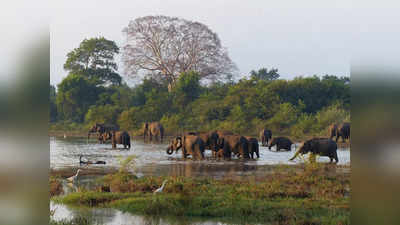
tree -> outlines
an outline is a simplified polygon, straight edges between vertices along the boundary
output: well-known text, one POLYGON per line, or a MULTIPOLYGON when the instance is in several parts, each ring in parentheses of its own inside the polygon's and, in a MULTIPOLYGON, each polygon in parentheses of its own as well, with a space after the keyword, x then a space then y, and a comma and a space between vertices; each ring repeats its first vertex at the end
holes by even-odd
POLYGON ((122 80, 120 76, 117 72, 118 68, 116 63, 114 61, 114 56, 119 53, 119 48, 114 41, 108 40, 103 37, 98 38, 94 38, 88 39, 83 40, 78 48, 76 48, 67 54, 67 60, 64 65, 64 69, 74 74, 80 74, 86 77, 90 81, 96 84, 104 85, 107 84, 120 85, 122 80))
POLYGON ((74 74, 69 74, 58 86, 58 91, 56 99, 57 109, 60 117, 64 120, 68 120, 76 122, 83 122, 84 116, 88 110, 90 105, 95 104, 98 94, 98 89, 83 76, 74 74))
POLYGON ((267 68, 262 68, 257 71, 252 70, 250 73, 251 77, 251 78, 256 79, 264 80, 269 81, 278 79, 280 76, 278 73, 278 69, 271 68, 273 69, 269 70, 269 72, 267 68))
POLYGON ((173 92, 176 96, 175 95, 175 100, 176 104, 180 106, 180 107, 185 106, 191 102, 197 99, 200 95, 202 90, 200 85, 199 78, 199 74, 191 71, 192 72, 182 73, 181 75, 177 82, 176 86, 173 91, 173 92))
POLYGON ((127 38, 126 43, 123 49, 123 60, 127 75, 140 76, 140 72, 150 73, 155 76, 162 77, 168 82, 170 92, 182 72, 193 71, 199 72, 200 78, 206 78, 212 80, 223 80, 232 76, 236 69, 236 67, 229 57, 226 49, 222 47, 221 42, 216 33, 212 32, 207 26, 198 22, 194 22, 174 17, 160 16, 147 16, 138 18, 130 22, 128 26, 123 30, 127 38))

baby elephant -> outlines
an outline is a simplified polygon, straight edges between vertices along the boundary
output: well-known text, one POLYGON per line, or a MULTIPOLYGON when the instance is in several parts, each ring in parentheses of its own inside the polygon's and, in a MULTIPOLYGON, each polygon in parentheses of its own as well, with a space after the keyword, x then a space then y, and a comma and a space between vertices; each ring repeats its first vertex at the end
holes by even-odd
POLYGON ((271 149, 271 147, 275 145, 276 145, 276 151, 281 151, 279 150, 283 149, 287 151, 291 151, 291 147, 293 143, 291 140, 285 137, 274 137, 270 142, 269 146, 268 147, 270 151, 271 149))
POLYGON ((310 157, 310 161, 315 161, 315 157, 316 155, 325 156, 329 157, 332 164, 334 158, 336 163, 338 163, 337 149, 337 145, 335 141, 334 141, 329 138, 314 138, 309 140, 303 143, 303 144, 300 148, 290 160, 294 160, 299 154, 305 154, 309 152, 311 153, 310 157))
MULTIPOLYGON (((111 139, 112 147, 114 149, 116 149, 117 145, 118 144, 122 144, 124 147, 124 149, 130 149, 131 145, 130 140, 130 135, 125 131, 110 131, 112 132, 107 132, 102 134, 101 136, 102 138, 102 142, 105 143, 106 141, 111 139)), ((100 138, 99 139, 100 141, 100 138)))

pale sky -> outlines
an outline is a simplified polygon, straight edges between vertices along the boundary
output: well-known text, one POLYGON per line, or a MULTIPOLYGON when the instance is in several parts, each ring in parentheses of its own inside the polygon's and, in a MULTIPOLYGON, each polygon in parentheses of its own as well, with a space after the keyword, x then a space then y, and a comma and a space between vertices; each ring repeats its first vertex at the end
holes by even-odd
MULTIPOLYGON (((354 15, 354 7, 350 1, 346 0, 327 1, 313 0, 298 1, 286 0, 275 1, 255 0, 244 1, 240 0, 183 0, 105 1, 95 0, 73 1, 58 1, 53 10, 50 29, 51 35, 51 72, 50 83, 57 84, 68 74, 62 69, 68 52, 77 47, 83 39, 100 36, 113 40, 121 47, 124 43, 123 28, 127 26, 129 21, 139 17, 150 15, 162 15, 178 17, 203 23, 219 35, 223 45, 227 48, 231 58, 236 64, 242 75, 247 75, 251 70, 263 67, 269 68, 273 67, 278 68, 282 77, 290 79, 296 76, 303 76, 331 74, 341 76, 350 76, 350 70, 351 48, 355 38, 354 29, 357 19, 354 15)), ((125 77, 121 69, 120 74, 125 77)))

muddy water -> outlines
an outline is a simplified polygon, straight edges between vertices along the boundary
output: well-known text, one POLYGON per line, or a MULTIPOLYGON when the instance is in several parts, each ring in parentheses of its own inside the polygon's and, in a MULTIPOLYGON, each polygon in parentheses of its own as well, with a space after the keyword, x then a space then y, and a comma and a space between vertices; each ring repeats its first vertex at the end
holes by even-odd
MULTIPOLYGON (((117 150, 113 150, 110 144, 98 144, 93 138, 88 142, 86 138, 62 138, 50 137, 50 166, 54 169, 85 167, 79 164, 79 156, 83 155, 84 160, 96 161, 100 160, 106 162, 106 165, 89 165, 90 169, 98 167, 105 168, 119 168, 121 160, 131 155, 135 155, 135 171, 138 176, 156 175, 197 176, 219 177, 228 176, 245 176, 251 174, 263 173, 268 171, 268 165, 284 164, 293 165, 303 163, 302 159, 297 159, 293 162, 289 162, 288 159, 293 156, 295 151, 294 146, 290 152, 274 152, 274 146, 270 152, 267 147, 260 147, 260 158, 252 160, 233 159, 229 161, 212 159, 210 151, 206 151, 206 160, 198 161, 190 160, 183 160, 181 154, 174 154, 170 155, 166 154, 167 144, 144 143, 142 140, 132 140, 132 146, 130 150, 123 150, 121 144, 117 150)), ((339 165, 350 165, 350 153, 349 149, 338 149, 339 165)), ((329 157, 319 157, 318 162, 329 162, 329 157)))

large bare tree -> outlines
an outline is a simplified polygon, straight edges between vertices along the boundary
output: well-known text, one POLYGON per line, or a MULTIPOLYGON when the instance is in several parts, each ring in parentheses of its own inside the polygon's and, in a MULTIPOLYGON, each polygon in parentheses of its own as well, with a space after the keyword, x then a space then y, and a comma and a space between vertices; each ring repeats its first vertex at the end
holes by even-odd
POLYGON ((229 57, 226 49, 222 47, 221 42, 216 33, 212 32, 207 26, 198 22, 194 22, 179 18, 163 16, 148 16, 138 18, 130 22, 128 26, 123 30, 126 36, 126 43, 123 48, 123 58, 125 73, 132 76, 142 76, 145 74, 151 74, 167 80, 171 88, 175 83, 181 73, 189 71, 195 71, 199 73, 201 78, 212 80, 223 80, 227 78, 232 77, 237 70, 235 65, 229 57))

